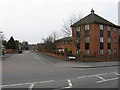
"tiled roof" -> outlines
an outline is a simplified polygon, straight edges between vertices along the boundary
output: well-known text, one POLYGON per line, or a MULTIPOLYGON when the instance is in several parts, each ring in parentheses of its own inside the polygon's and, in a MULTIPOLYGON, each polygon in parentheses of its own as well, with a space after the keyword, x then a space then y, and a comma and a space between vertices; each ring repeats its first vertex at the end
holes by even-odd
POLYGON ((94 10, 92 10, 90 14, 77 22, 72 25, 71 27, 76 27, 80 25, 82 25, 94 23, 102 24, 106 25, 119 27, 120 26, 116 26, 116 25, 101 17, 94 13, 94 10))

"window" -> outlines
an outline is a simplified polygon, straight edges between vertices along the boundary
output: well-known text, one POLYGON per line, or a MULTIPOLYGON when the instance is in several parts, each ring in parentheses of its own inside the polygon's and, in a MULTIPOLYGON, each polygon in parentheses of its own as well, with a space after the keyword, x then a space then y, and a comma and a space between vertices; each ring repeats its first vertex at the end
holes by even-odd
POLYGON ((77 39, 77 43, 80 43, 80 39, 78 37, 77 39))
POLYGON ((109 55, 111 54, 111 50, 109 48, 108 51, 107 51, 109 55))
POLYGON ((108 43, 108 49, 111 49, 111 45, 112 44, 108 43))
POLYGON ((79 50, 76 50, 77 55, 79 52, 79 50))
POLYGON ((115 44, 117 41, 116 37, 114 40, 115 44))
POLYGON ((114 32, 116 32, 116 28, 114 28, 114 32))
POLYGON ((76 35, 78 37, 80 37, 80 32, 77 32, 76 35))
POLYGON ((110 31, 110 26, 107 26, 107 30, 110 31))
POLYGON ((89 50, 85 50, 85 54, 88 55, 89 55, 89 50))
POLYGON ((100 37, 100 42, 104 42, 103 37, 100 37))
POLYGON ((116 48, 114 52, 117 53, 117 49, 116 48))
POLYGON ((102 48, 100 51, 100 55, 103 55, 104 54, 104 50, 102 48))
POLYGON ((77 43, 77 49, 80 49, 80 43, 77 43))
POLYGON ((89 49, 89 43, 85 43, 85 49, 89 49))
POLYGON ((85 33, 85 37, 89 37, 89 30, 86 30, 85 33))
POLYGON ((80 32, 80 27, 77 27, 77 31, 80 32))
POLYGON ((100 37, 103 37, 103 30, 100 30, 100 37))
POLYGON ((108 43, 112 42, 111 41, 110 37, 109 39, 108 37, 108 43))
POLYGON ((89 30, 89 25, 85 25, 85 30, 89 30))
POLYGON ((89 37, 86 37, 85 39, 85 43, 89 43, 89 37))
POLYGON ((100 24, 100 30, 103 30, 103 25, 100 24))
POLYGON ((104 48, 104 44, 100 42, 100 49, 103 49, 104 48))
POLYGON ((111 33, 112 32, 108 31, 108 37, 111 37, 111 33))

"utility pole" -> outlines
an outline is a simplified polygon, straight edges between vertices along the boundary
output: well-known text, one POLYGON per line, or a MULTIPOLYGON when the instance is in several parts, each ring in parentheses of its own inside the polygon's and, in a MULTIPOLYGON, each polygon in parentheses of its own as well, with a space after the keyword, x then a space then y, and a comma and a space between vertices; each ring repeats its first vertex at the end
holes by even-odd
MULTIPOLYGON (((0 58, 0 86, 3 84, 2 83, 2 33, 3 33, 0 29, 0 55, 1 53, 0 58)), ((3 88, 1 87, 0 88, 0 90, 3 88)))
POLYGON ((3 31, 0 31, 0 55, 1 57, 0 58, 2 59, 2 35, 3 31))

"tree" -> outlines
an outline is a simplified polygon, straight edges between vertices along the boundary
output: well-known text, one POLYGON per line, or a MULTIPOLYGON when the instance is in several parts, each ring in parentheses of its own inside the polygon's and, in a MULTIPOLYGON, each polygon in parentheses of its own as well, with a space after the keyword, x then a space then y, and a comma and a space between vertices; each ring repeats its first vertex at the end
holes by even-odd
POLYGON ((28 50, 29 49, 29 45, 27 41, 25 41, 21 44, 23 44, 23 48, 24 50, 28 50))
POLYGON ((17 40, 15 40, 16 45, 16 49, 19 49, 19 44, 21 43, 17 40))
POLYGON ((6 40, 2 40, 2 43, 5 49, 7 46, 7 41, 6 40))
POLYGON ((11 35, 11 37, 8 42, 7 45, 7 47, 5 48, 10 49, 17 49, 17 45, 16 42, 15 42, 13 37, 11 35))
POLYGON ((54 40, 55 39, 51 36, 50 36, 46 38, 44 42, 44 46, 45 50, 51 51, 49 50, 54 50, 56 46, 54 40))
POLYGON ((72 25, 76 22, 80 20, 82 17, 82 15, 80 14, 76 15, 74 14, 69 18, 68 22, 65 22, 63 19, 63 26, 62 24, 61 28, 63 35, 63 37, 71 37, 72 35, 71 25, 72 25))

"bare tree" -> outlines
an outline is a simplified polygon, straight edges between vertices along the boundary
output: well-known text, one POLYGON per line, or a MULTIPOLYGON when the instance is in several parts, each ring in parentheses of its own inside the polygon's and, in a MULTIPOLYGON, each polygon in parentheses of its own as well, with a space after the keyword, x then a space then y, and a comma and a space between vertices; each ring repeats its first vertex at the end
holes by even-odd
POLYGON ((63 26, 62 24, 61 28, 63 35, 63 37, 71 37, 72 35, 71 25, 72 25, 76 22, 80 20, 82 17, 82 15, 80 14, 76 15, 75 13, 69 18, 68 22, 65 22, 63 19, 63 26))
POLYGON ((50 36, 46 38, 44 42, 44 46, 45 50, 46 50, 50 51, 55 49, 55 45, 56 46, 54 42, 54 38, 51 36, 50 36))

